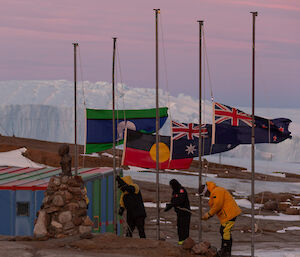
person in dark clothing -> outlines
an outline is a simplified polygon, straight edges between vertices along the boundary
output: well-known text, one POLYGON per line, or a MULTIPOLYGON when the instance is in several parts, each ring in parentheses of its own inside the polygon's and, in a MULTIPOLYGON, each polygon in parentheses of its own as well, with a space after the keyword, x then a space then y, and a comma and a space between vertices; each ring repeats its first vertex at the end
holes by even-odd
POLYGON ((127 213, 127 224, 128 226, 126 236, 128 237, 132 237, 132 233, 137 226, 140 238, 146 238, 144 228, 146 213, 141 193, 137 184, 133 183, 131 176, 126 176, 122 178, 117 175, 116 179, 118 183, 118 186, 122 192, 120 199, 120 206, 118 215, 122 216, 126 208, 127 213))
POLYGON ((179 239, 178 243, 179 245, 183 244, 184 240, 189 237, 189 231, 191 215, 189 199, 188 200, 188 195, 185 189, 176 179, 172 179, 169 183, 173 191, 172 194, 171 202, 166 204, 166 208, 164 210, 165 212, 170 210, 170 209, 174 207, 174 209, 177 215, 177 230, 179 239))

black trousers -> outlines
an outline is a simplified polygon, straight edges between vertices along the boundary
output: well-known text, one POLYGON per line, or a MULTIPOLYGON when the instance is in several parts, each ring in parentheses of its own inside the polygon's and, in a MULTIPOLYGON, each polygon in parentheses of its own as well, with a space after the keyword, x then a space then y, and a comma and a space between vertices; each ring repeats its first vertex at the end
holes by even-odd
POLYGON ((146 238, 145 231, 144 232, 145 217, 139 217, 135 218, 127 217, 127 222, 128 226, 126 236, 128 237, 132 237, 132 232, 134 231, 135 227, 137 227, 140 239, 141 238, 146 238))
POLYGON ((180 241, 182 241, 189 237, 189 233, 190 223, 191 215, 190 213, 185 213, 184 215, 180 214, 177 214, 177 229, 179 240, 180 241))

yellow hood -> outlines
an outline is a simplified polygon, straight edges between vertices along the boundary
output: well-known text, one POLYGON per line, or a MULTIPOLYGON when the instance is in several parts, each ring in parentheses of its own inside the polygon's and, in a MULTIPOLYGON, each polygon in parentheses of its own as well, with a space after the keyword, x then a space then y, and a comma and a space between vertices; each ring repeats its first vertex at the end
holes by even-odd
POLYGON ((131 176, 126 176, 121 178, 125 183, 129 185, 133 185, 134 184, 132 180, 131 176))
POLYGON ((206 184, 207 184, 207 188, 210 193, 213 193, 211 192, 215 189, 216 185, 215 183, 211 181, 207 181, 206 184))

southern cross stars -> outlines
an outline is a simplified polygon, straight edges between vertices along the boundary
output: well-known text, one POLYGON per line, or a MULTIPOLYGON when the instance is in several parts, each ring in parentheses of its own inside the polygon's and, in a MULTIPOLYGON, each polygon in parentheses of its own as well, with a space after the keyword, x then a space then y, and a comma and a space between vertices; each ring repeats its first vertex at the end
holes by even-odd
POLYGON ((185 147, 188 148, 184 151, 187 151, 187 154, 192 154, 193 156, 194 152, 195 150, 196 152, 195 145, 189 144, 191 145, 185 147))

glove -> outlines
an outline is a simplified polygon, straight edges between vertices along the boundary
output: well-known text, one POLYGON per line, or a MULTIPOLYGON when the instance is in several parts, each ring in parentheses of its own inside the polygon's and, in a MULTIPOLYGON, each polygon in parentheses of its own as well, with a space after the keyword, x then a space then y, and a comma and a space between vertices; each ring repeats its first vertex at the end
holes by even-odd
POLYGON ((125 185, 127 184, 119 177, 121 176, 116 176, 116 180, 118 183, 118 187, 120 188, 125 185))
POLYGON ((121 217, 123 214, 125 209, 122 207, 120 207, 118 213, 121 217))
POLYGON ((208 212, 206 213, 202 216, 202 220, 207 220, 212 217, 208 212))
POLYGON ((167 203, 165 208, 164 211, 165 212, 169 211, 173 206, 173 204, 169 203, 167 203))

